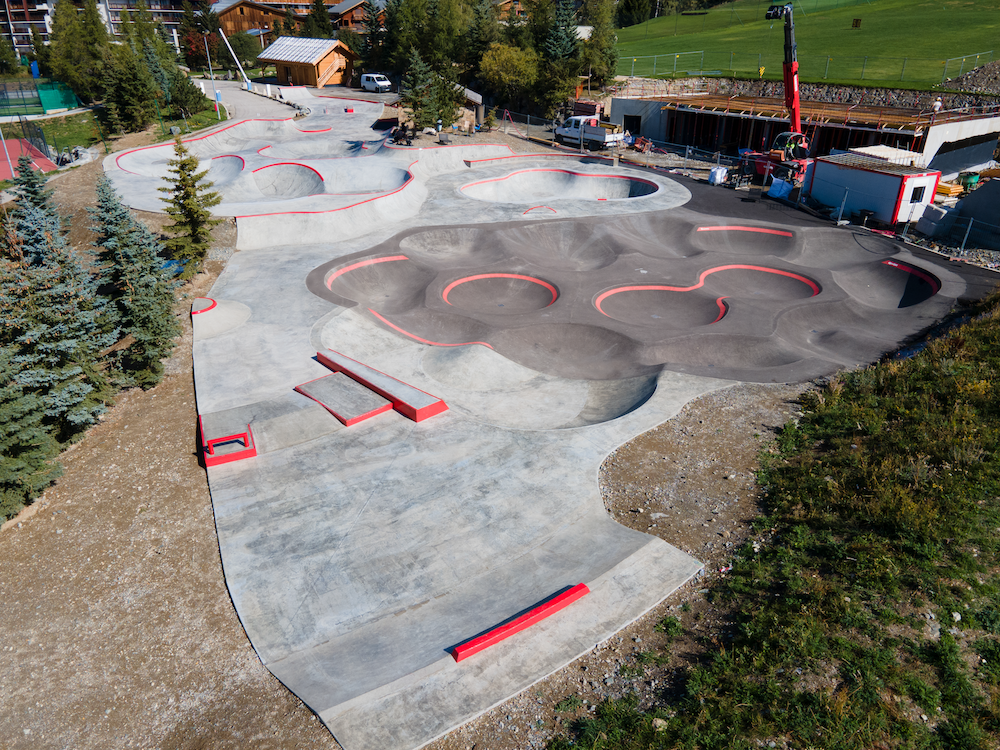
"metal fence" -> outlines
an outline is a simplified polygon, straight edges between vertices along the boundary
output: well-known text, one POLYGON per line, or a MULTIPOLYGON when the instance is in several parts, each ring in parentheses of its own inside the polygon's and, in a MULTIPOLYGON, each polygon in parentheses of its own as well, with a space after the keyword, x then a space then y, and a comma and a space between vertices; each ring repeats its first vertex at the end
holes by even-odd
POLYGON ((960 217, 956 219, 949 233, 949 237, 960 249, 960 253, 978 249, 983 250, 1000 251, 1000 227, 971 217, 960 217))
POLYGON ((43 114, 44 112, 34 79, 19 79, 17 80, 0 80, 0 116, 39 114, 43 114))
POLYGON ((37 123, 30 121, 24 116, 20 114, 19 121, 24 139, 26 140, 42 154, 48 158, 53 159, 56 155, 54 151, 50 151, 46 138, 42 129, 37 123))
MULTIPOLYGON (((996 56, 993 50, 943 60, 939 58, 907 57, 822 55, 798 55, 800 78, 804 80, 869 80, 881 82, 903 81, 936 84, 993 61, 996 56)), ((721 75, 758 78, 762 67, 780 79, 784 54, 780 51, 765 53, 698 51, 667 52, 650 56, 631 56, 619 58, 618 75, 653 77, 666 77, 700 75, 721 75)))

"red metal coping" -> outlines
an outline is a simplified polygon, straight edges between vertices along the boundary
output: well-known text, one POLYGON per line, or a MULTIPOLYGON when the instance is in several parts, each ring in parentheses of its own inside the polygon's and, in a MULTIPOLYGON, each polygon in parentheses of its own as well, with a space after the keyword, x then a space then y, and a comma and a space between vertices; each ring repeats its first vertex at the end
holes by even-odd
POLYGON ((522 631, 559 611, 589 593, 589 588, 581 582, 510 621, 495 627, 483 634, 452 648, 452 655, 457 663, 522 631))

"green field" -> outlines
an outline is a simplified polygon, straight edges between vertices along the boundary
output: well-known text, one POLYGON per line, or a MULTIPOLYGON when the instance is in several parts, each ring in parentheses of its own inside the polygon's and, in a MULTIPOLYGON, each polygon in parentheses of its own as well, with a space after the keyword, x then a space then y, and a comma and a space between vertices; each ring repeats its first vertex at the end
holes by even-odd
MULTIPOLYGON (((863 81, 868 85, 932 85, 969 69, 1000 58, 1000 2, 992 0, 794 0, 795 26, 801 80, 842 83, 863 81)), ((756 78, 762 65, 767 79, 780 79, 783 56, 783 22, 764 20, 769 0, 738 0, 716 7, 700 15, 670 15, 619 31, 619 74, 666 77, 699 73, 756 78)))

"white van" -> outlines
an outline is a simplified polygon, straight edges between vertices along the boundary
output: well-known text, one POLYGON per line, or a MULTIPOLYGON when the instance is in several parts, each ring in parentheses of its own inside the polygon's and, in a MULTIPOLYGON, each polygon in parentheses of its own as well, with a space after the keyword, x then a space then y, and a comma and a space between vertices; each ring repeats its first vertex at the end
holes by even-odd
POLYGON ((380 93, 390 92, 391 88, 391 83, 383 74, 362 74, 361 79, 361 87, 362 91, 368 91, 380 93))

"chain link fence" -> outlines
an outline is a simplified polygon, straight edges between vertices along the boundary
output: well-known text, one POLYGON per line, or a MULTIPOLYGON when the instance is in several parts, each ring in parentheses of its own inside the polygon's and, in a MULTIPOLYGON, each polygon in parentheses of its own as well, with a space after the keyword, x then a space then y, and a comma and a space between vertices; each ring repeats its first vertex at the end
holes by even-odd
MULTIPOLYGON (((819 55, 798 55, 799 75, 802 80, 869 80, 881 83, 903 81, 934 85, 996 60, 994 50, 943 60, 939 58, 910 57, 819 55)), ((753 53, 731 51, 725 52, 700 50, 668 53, 649 56, 633 56, 619 58, 618 75, 652 77, 685 77, 695 75, 718 75, 759 78, 762 70, 771 71, 779 78, 782 70, 783 52, 753 53)))
POLYGON ((964 217, 958 216, 949 233, 949 238, 959 249, 960 254, 976 250, 1000 251, 1000 227, 971 217, 964 217))

